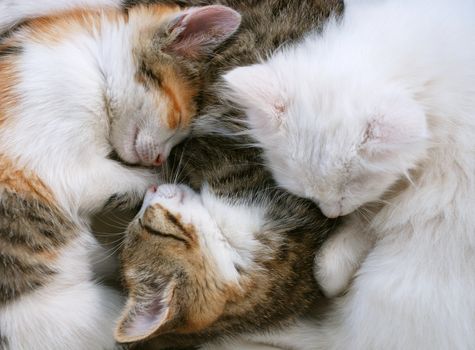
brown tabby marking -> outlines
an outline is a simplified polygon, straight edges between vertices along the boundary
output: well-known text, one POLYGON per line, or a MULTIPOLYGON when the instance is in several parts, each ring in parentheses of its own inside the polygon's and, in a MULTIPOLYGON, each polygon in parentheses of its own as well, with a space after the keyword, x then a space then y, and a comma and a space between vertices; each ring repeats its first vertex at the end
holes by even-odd
POLYGON ((64 246, 76 236, 75 225, 68 220, 61 212, 52 192, 36 175, 29 171, 18 167, 7 157, 0 155, 0 277, 0 304, 8 302, 17 297, 49 283, 56 273, 55 264, 59 256, 59 249, 64 246))
POLYGON ((74 239, 77 235, 77 227, 71 222, 58 210, 42 201, 42 197, 35 194, 31 196, 27 193, 19 193, 12 191, 8 188, 0 186, 0 277, 0 304, 9 302, 21 296, 49 283, 54 277, 57 271, 56 266, 61 249, 74 239))
POLYGON ((136 80, 141 83, 147 88, 151 86, 161 89, 162 94, 156 94, 157 105, 163 103, 164 97, 167 101, 168 112, 163 121, 171 129, 175 129, 179 127, 187 127, 190 123, 193 116, 196 115, 196 108, 194 100, 199 91, 199 85, 189 79, 183 71, 187 67, 179 67, 181 62, 173 60, 165 56, 158 60, 153 48, 145 47, 149 42, 141 42, 142 46, 136 51, 140 52, 137 56, 141 55, 139 66, 140 68, 136 76, 136 80))
POLYGON ((155 229, 151 228, 145 224, 145 229, 149 228, 149 232, 160 234, 165 234, 162 232, 171 232, 175 236, 184 240, 188 247, 190 247, 197 244, 197 239, 196 232, 193 226, 182 224, 180 216, 175 216, 165 208, 159 204, 154 204, 145 212, 143 222, 156 222, 155 229))

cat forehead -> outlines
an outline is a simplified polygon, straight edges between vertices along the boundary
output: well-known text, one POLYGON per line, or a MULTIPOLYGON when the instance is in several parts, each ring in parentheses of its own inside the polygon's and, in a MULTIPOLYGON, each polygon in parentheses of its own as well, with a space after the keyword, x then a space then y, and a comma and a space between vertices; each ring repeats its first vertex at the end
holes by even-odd
POLYGON ((179 12, 180 8, 176 5, 168 4, 155 4, 151 5, 140 5, 134 6, 128 10, 126 14, 128 19, 129 23, 133 25, 138 29, 143 28, 149 28, 150 30, 149 34, 154 35, 156 28, 162 24, 164 24, 169 17, 179 12))

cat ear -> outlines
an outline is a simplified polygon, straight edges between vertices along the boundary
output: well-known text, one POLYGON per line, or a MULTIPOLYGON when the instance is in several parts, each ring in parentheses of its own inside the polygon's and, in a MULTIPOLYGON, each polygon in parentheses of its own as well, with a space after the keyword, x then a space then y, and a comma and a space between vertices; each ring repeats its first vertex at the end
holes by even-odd
POLYGON ((210 52, 227 39, 239 28, 241 21, 241 15, 234 10, 228 7, 220 5, 211 5, 209 6, 191 8, 183 11, 173 18, 169 24, 169 28, 170 36, 174 39, 166 47, 167 50, 185 57, 196 58, 201 56, 210 52))
POLYGON ((365 155, 371 159, 376 160, 393 159, 392 155, 402 156, 404 151, 406 151, 415 155, 418 151, 419 147, 425 145, 425 141, 429 138, 429 133, 424 110, 416 103, 406 98, 398 98, 396 97, 383 102, 383 107, 379 108, 379 112, 369 119, 366 125, 363 144, 361 149, 365 155))
POLYGON ((166 326, 168 322, 175 318, 170 306, 172 300, 175 287, 175 282, 170 282, 162 287, 158 294, 145 298, 138 298, 130 295, 122 316, 118 323, 115 333, 115 339, 121 343, 128 343, 143 340, 156 333, 166 326))
POLYGON ((285 96, 285 90, 281 88, 280 82, 274 71, 265 64, 252 65, 252 66, 236 68, 225 74, 223 77, 228 89, 226 93, 226 98, 247 110, 247 115, 252 127, 265 130, 271 127, 279 127, 282 122, 288 107, 288 102, 285 96))

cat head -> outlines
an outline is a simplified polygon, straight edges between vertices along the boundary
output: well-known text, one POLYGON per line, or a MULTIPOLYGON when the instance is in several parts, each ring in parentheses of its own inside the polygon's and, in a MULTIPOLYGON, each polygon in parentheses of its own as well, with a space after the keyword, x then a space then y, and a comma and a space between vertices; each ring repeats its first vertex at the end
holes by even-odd
MULTIPOLYGON (((185 344, 186 337, 208 337, 213 334, 256 329, 274 326, 299 313, 314 301, 309 295, 318 298, 318 288, 314 280, 312 269, 316 243, 315 221, 312 222, 312 232, 306 235, 300 229, 294 238, 299 242, 291 245, 292 237, 283 245, 275 231, 265 232, 265 212, 260 206, 240 205, 217 196, 205 186, 199 194, 184 185, 162 185, 148 191, 142 208, 128 230, 121 255, 124 282, 129 294, 128 302, 116 329, 116 339, 120 342, 133 342, 154 337, 159 345, 167 348, 185 344)), ((189 345, 196 345, 196 338, 189 345)))
MULTIPOLYGON (((248 260, 238 255, 220 228, 219 212, 223 209, 209 193, 198 194, 186 186, 163 185, 148 191, 142 208, 134 222, 130 225, 122 255, 125 282, 129 293, 129 301, 116 333, 117 340, 121 342, 137 341, 155 335, 170 333, 190 333, 200 331, 216 321, 224 311, 226 303, 241 293, 239 266, 249 264, 248 260)), ((249 229, 259 229, 260 219, 257 215, 254 219, 250 218, 249 229)), ((247 237, 250 241, 249 252, 256 248, 256 243, 252 237, 247 237)))
POLYGON ((231 36, 239 27, 241 18, 239 14, 230 8, 218 5, 181 9, 175 6, 166 5, 135 6, 128 11, 123 28, 107 31, 104 26, 101 33, 104 43, 105 66, 101 67, 104 72, 106 88, 105 99, 111 122, 111 142, 119 157, 130 164, 160 165, 167 157, 172 147, 181 141, 188 133, 190 121, 196 112, 195 98, 200 89, 201 76, 211 52, 220 44, 231 36), (124 48, 129 51, 128 55, 123 52, 124 48))
POLYGON ((229 98, 244 108, 251 133, 264 150, 267 163, 279 185, 295 194, 315 201, 326 216, 335 217, 349 214, 363 204, 377 200, 400 178, 407 175, 425 155, 428 137, 425 112, 404 88, 352 72, 347 74, 335 73, 335 66, 317 71, 316 63, 298 68, 292 67, 292 62, 287 61, 285 65, 273 62, 238 68, 226 74, 224 78, 229 88, 229 98))

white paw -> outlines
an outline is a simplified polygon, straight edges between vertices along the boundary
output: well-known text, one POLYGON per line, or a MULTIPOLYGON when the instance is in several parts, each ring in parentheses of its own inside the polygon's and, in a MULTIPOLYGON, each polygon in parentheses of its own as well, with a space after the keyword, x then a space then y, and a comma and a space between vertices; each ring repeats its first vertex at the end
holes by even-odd
POLYGON ((329 298, 335 297, 343 293, 347 289, 352 277, 356 273, 357 266, 343 257, 335 256, 332 250, 329 249, 324 251, 322 255, 316 257, 315 262, 314 272, 316 280, 318 281, 324 295, 329 298))
POLYGON ((364 258, 373 245, 372 237, 366 233, 359 222, 353 218, 345 223, 330 239, 326 241, 315 259, 314 273, 317 281, 320 285, 325 296, 330 297, 338 296, 346 290, 364 258))

